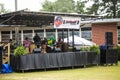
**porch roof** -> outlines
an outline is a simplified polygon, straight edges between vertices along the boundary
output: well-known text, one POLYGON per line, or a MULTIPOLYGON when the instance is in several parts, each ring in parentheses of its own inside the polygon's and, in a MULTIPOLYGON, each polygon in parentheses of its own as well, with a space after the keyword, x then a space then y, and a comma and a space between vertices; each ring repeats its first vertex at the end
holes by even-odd
POLYGON ((42 12, 44 11, 38 12, 29 11, 23 10, 19 10, 21 11, 12 12, 4 14, 1 14, 0 17, 0 25, 14 25, 27 26, 32 27, 30 26, 35 27, 41 27, 45 26, 43 25, 48 26, 52 24, 53 26, 54 21, 54 17, 57 16, 67 16, 80 17, 83 19, 81 20, 91 19, 100 18, 100 16, 94 15, 95 16, 91 15, 89 15, 83 14, 85 15, 81 14, 73 13, 68 13, 54 12, 42 12))

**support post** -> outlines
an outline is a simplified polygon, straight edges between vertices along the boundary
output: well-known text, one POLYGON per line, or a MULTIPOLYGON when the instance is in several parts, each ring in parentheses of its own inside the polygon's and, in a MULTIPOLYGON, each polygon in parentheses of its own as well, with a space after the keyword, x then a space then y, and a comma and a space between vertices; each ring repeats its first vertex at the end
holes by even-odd
POLYGON ((62 39, 64 42, 64 28, 62 31, 62 39))
POLYGON ((72 48, 74 52, 74 28, 72 31, 72 42, 73 40, 72 44, 72 48))
POLYGON ((10 43, 8 43, 8 64, 10 64, 10 43))

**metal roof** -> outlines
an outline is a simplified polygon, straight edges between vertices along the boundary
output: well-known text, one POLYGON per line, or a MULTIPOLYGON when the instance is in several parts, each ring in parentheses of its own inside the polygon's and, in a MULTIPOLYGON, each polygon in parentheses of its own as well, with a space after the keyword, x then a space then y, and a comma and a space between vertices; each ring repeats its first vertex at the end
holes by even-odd
POLYGON ((85 24, 90 23, 108 23, 115 22, 119 23, 120 22, 120 18, 114 18, 110 19, 102 19, 94 20, 84 21, 80 22, 84 24, 87 23, 85 24))
POLYGON ((81 20, 90 19, 100 18, 102 16, 96 16, 98 15, 92 16, 94 15, 88 15, 84 14, 83 16, 83 14, 69 13, 54 12, 42 12, 44 11, 38 12, 29 11, 23 10, 19 10, 21 11, 12 12, 4 14, 1 14, 0 17, 0 25, 21 25, 30 26, 34 27, 32 26, 37 26, 38 28, 38 26, 42 27, 44 25, 49 25, 54 23, 54 17, 57 16, 67 16, 80 17, 83 19, 81 20))
POLYGON ((15 15, 21 14, 22 15, 41 15, 54 16, 58 15, 65 16, 71 16, 84 17, 91 17, 96 18, 97 17, 101 17, 103 16, 95 15, 85 14, 71 13, 58 12, 54 12, 40 11, 38 12, 25 10, 19 10, 21 11, 17 11, 4 14, 1 14, 1 16, 15 15))

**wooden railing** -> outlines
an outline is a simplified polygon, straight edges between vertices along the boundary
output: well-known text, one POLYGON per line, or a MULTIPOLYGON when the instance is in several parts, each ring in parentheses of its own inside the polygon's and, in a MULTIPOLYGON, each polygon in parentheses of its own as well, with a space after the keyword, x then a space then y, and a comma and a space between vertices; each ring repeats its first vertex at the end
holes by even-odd
POLYGON ((5 44, 4 48, 7 48, 7 58, 6 56, 2 58, 6 58, 9 65, 10 63, 10 43, 6 43, 8 44, 5 44))

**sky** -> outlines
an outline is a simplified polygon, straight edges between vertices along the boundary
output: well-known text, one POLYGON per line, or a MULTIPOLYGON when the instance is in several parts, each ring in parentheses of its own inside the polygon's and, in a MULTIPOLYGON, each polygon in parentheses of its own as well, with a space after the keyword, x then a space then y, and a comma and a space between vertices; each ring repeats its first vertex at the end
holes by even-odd
MULTIPOLYGON (((42 10, 42 4, 43 4, 45 0, 17 0, 17 10, 22 10, 27 8, 31 11, 40 11, 41 8, 42 10)), ((4 4, 5 9, 11 11, 15 11, 15 0, 0 0, 0 3, 4 4)), ((91 2, 87 2, 89 3, 85 5, 88 6, 92 4, 91 2)), ((49 0, 47 1, 52 1, 53 2, 57 0, 49 0)), ((77 1, 79 0, 75 0, 73 1, 77 1)))
MULTIPOLYGON (((17 3, 18 7, 17 5, 18 10, 22 10, 27 8, 31 10, 32 11, 38 11, 42 8, 41 4, 46 0, 17 0, 18 5, 17 3)), ((15 0, 0 0, 0 3, 4 4, 5 9, 12 11, 15 11, 15 0)), ((55 0, 51 0, 53 1, 55 0)))
MULTIPOLYGON (((17 0, 17 4, 18 2, 17 6, 18 10, 22 10, 27 8, 31 11, 39 11, 42 7, 42 3, 46 0, 17 0)), ((0 0, 0 3, 4 4, 5 9, 12 11, 15 11, 15 0, 0 0)), ((53 2, 56 0, 48 0, 53 2)), ((78 0, 74 0, 76 1, 78 0)))

